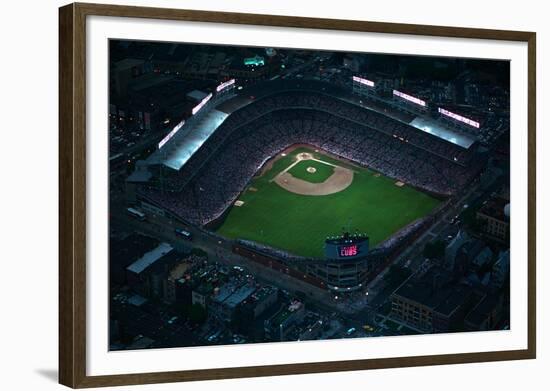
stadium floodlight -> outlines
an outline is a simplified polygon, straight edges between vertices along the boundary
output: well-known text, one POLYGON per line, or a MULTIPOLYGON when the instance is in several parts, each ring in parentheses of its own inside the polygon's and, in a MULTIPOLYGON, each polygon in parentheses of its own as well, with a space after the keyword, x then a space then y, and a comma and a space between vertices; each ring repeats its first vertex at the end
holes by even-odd
POLYGON ((235 82, 235 79, 232 79, 228 81, 222 83, 216 87, 216 92, 218 93, 231 86, 234 86, 235 82))
POLYGON ((353 81, 369 87, 374 87, 375 85, 375 83, 373 81, 356 76, 353 76, 352 79, 353 81))
POLYGON ((454 119, 476 128, 479 128, 480 126, 479 122, 470 119, 457 114, 449 111, 440 107, 439 106, 438 111, 439 113, 446 116, 454 119))
POLYGON ((158 149, 161 149, 177 132, 185 123, 185 120, 183 120, 175 126, 159 143, 158 145, 158 149))
POLYGON ((212 93, 211 93, 206 96, 206 97, 202 99, 200 103, 195 106, 192 110, 192 114, 194 115, 206 105, 206 104, 212 97, 212 93))
POLYGON ((410 95, 404 93, 397 90, 393 90, 393 95, 397 96, 412 103, 416 104, 420 106, 424 107, 426 106, 426 102, 425 101, 410 95))

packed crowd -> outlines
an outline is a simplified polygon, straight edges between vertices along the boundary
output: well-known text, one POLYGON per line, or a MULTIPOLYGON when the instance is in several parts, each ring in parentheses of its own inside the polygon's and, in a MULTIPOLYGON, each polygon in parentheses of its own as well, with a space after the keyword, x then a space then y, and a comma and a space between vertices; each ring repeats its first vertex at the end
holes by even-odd
POLYGON ((379 114, 327 96, 311 93, 288 93, 265 98, 232 114, 188 162, 181 170, 166 177, 162 192, 157 185, 147 185, 140 188, 141 195, 193 224, 204 225, 220 217, 237 198, 250 180, 267 161, 293 144, 308 144, 372 169, 417 187, 436 193, 448 195, 465 186, 476 172, 468 162, 472 155, 466 150, 379 114))

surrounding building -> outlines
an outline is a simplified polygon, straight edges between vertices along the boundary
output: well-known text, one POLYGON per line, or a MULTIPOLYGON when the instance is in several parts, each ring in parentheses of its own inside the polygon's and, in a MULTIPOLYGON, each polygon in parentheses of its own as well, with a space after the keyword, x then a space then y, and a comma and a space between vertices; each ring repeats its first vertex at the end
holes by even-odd
POLYGON ((211 299, 210 311, 217 316, 217 318, 223 322, 228 323, 232 320, 238 306, 251 296, 255 292, 257 288, 255 284, 250 284, 246 283, 236 287, 234 284, 229 283, 219 288, 221 289, 215 291, 211 299))
POLYGON ((156 248, 146 253, 126 268, 127 282, 130 288, 144 296, 149 297, 154 297, 163 298, 164 294, 164 286, 165 276, 170 267, 182 259, 182 254, 175 251, 171 245, 167 243, 160 243, 156 248))
POLYGON ((283 305, 280 310, 267 320, 266 319, 264 327, 266 338, 277 341, 285 341, 288 334, 295 328, 296 324, 303 320, 305 313, 305 308, 303 303, 297 300, 292 300, 291 302, 283 305))
POLYGON ((250 311, 253 319, 256 319, 262 315, 263 313, 277 302, 278 294, 278 289, 272 286, 265 285, 267 286, 263 286, 255 292, 248 298, 244 300, 242 304, 245 309, 246 310, 250 311))
POLYGON ((464 328, 469 331, 480 331, 495 330, 502 318, 504 311, 504 299, 503 295, 491 294, 483 297, 472 309, 467 315, 464 320, 464 328))
POLYGON ((501 197, 497 197, 489 200, 477 213, 477 217, 480 223, 481 230, 490 237, 502 242, 506 242, 509 240, 510 232, 509 210, 510 206, 509 201, 501 197))

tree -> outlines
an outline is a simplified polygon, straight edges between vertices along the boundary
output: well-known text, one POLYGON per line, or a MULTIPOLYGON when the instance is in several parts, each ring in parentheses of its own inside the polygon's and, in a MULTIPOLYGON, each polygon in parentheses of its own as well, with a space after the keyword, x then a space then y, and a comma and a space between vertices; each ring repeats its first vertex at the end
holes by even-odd
POLYGON ((207 312, 205 308, 201 305, 197 303, 192 305, 188 308, 188 316, 191 322, 201 324, 199 323, 204 323, 207 317, 207 312))
POLYGON ((461 217, 463 221, 464 225, 473 231, 477 231, 477 232, 482 230, 482 224, 478 218, 477 217, 477 210, 471 206, 466 209, 466 210, 462 212, 461 217))
POLYGON ((393 286, 399 284, 411 275, 409 270, 397 265, 391 265, 388 271, 384 276, 385 281, 388 285, 393 286))
POLYGON ((426 258, 433 259, 440 259, 444 256, 445 252, 445 242, 441 240, 436 240, 438 241, 430 242, 426 243, 423 253, 426 258))
POLYGON ((191 250, 191 254, 201 257, 207 257, 207 253, 203 250, 200 248, 196 247, 191 250))

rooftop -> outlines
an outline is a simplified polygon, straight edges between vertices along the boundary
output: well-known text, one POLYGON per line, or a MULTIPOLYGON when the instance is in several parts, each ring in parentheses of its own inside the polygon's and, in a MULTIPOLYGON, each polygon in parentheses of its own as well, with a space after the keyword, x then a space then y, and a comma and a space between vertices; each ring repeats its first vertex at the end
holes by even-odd
POLYGON ((483 251, 487 248, 488 248, 484 242, 478 239, 473 240, 466 243, 461 247, 461 251, 469 260, 473 260, 476 257, 483 251))
POLYGON ((196 101, 196 102, 200 102, 203 99, 208 95, 207 93, 199 90, 193 90, 186 95, 187 97, 192 99, 196 101))
POLYGON ((503 221, 507 220, 505 213, 505 206, 510 202, 505 199, 501 197, 496 197, 487 201, 487 202, 479 211, 479 213, 492 217, 499 220, 503 221))
POLYGON ((147 252, 152 250, 159 244, 158 240, 148 236, 143 235, 136 233, 134 233, 120 240, 111 238, 110 243, 110 260, 111 266, 116 265, 125 268, 147 252))
POLYGON ((245 300, 256 291, 256 286, 246 284, 242 286, 238 289, 232 294, 224 301, 224 305, 225 305, 231 308, 235 307, 245 300))
POLYGON ((140 160, 136 162, 136 168, 132 174, 127 178, 127 182, 146 182, 150 180, 152 176, 151 172, 150 171, 146 169, 146 165, 144 161, 140 160))
POLYGON ((223 122, 227 118, 228 114, 214 109, 206 111, 204 116, 199 119, 192 117, 172 138, 166 145, 152 153, 147 160, 148 164, 162 164, 175 170, 180 170, 187 162, 191 157, 210 137, 223 122))
POLYGON ((137 294, 134 295, 128 298, 128 303, 130 304, 138 307, 147 302, 147 299, 137 294))
POLYGON ((193 291, 201 295, 206 296, 212 293, 214 289, 213 285, 212 284, 208 282, 204 282, 196 287, 193 291))
POLYGON ((434 310, 439 313, 447 316, 451 315, 467 301, 472 293, 472 288, 464 285, 456 287, 434 310))
POLYGON ((140 258, 129 266, 128 265, 127 270, 138 274, 142 272, 167 254, 173 250, 172 246, 165 242, 159 244, 156 248, 146 253, 140 258))
POLYGON ((475 139, 469 136, 450 129, 439 122, 433 119, 426 117, 417 117, 409 124, 416 128, 423 131, 434 135, 440 138, 462 147, 465 148, 469 148, 475 141, 475 139))
POLYGON ((136 78, 131 81, 131 89, 134 91, 139 91, 150 88, 154 86, 168 82, 173 80, 175 76, 152 73, 146 73, 136 78))
POLYGON ((494 309, 498 302, 498 296, 494 295, 488 295, 482 298, 478 303, 466 316, 465 321, 466 322, 476 325, 480 325, 494 309))
POLYGON ((432 309, 434 309, 447 298, 447 296, 454 290, 453 286, 451 290, 447 285, 447 281, 449 277, 448 273, 438 268, 432 268, 423 276, 419 278, 409 278, 394 294, 432 309))
POLYGON ((193 265, 189 262, 181 262, 174 267, 170 270, 169 277, 174 280, 182 278, 185 274, 193 265))
POLYGON ((276 288, 272 286, 266 285, 256 291, 252 296, 256 301, 260 302, 273 293, 277 288, 276 288))
POLYGON ((216 293, 214 297, 212 299, 213 302, 222 303, 236 291, 237 287, 235 284, 231 283, 227 283, 219 288, 216 293))
POLYGON ((124 70, 132 68, 136 66, 142 65, 145 61, 141 59, 131 58, 126 58, 115 63, 115 66, 116 70, 124 70))
POLYGON ((280 325, 286 320, 294 313, 302 307, 304 305, 300 302, 296 301, 284 306, 271 318, 271 323, 274 325, 280 325))

